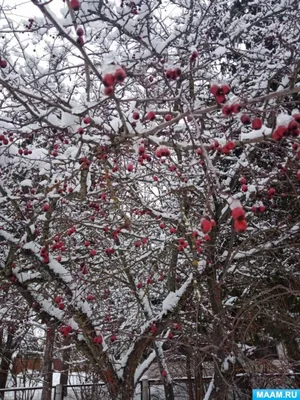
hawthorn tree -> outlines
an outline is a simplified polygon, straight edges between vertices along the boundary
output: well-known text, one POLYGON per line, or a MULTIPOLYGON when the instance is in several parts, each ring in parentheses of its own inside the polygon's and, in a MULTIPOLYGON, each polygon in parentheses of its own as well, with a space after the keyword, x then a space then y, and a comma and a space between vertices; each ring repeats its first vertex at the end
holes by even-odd
MULTIPOLYGON (((193 361, 195 377, 199 376, 199 369, 208 354, 213 363, 214 372, 206 398, 223 399, 232 389, 239 389, 236 377, 239 368, 252 377, 253 363, 245 350, 247 344, 255 344, 255 338, 271 337, 288 345, 291 364, 299 357, 298 333, 300 328, 295 316, 299 311, 299 193, 300 189, 299 110, 299 5, 297 1, 234 1, 227 4, 218 0, 205 2, 144 0, 127 2, 66 0, 57 9, 51 1, 31 0, 32 16, 28 21, 15 16, 19 8, 4 2, 1 17, 0 201, 1 281, 19 293, 31 308, 32 318, 38 317, 43 324, 57 328, 91 364, 113 399, 132 399, 137 382, 153 362, 158 362, 167 399, 174 399, 174 390, 164 344, 173 347, 183 342, 193 361)), ((249 385, 256 387, 259 383, 253 378, 249 385)), ((195 389, 195 399, 202 395, 195 389)))

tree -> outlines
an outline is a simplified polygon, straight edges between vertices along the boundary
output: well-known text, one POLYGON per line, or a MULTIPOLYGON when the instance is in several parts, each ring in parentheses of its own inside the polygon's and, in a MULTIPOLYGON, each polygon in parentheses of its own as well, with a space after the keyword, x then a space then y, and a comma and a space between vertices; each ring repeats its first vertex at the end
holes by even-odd
POLYGON ((194 358, 194 366, 203 363, 208 353, 214 364, 214 377, 208 390, 212 398, 219 399, 238 386, 236 379, 238 366, 250 377, 254 363, 244 349, 248 342, 253 344, 255 328, 260 340, 269 335, 279 341, 275 327, 290 326, 283 339, 293 338, 293 359, 299 350, 296 338, 299 325, 293 317, 299 310, 299 285, 295 276, 299 254, 299 109, 299 34, 297 26, 299 7, 297 2, 261 1, 259 6, 250 2, 219 2, 149 1, 112 3, 71 0, 64 3, 61 10, 54 10, 51 2, 31 1, 40 16, 25 22, 11 19, 11 5, 3 7, 1 66, 1 142, 0 153, 1 175, 1 275, 3 280, 13 286, 45 325, 56 326, 64 337, 70 337, 106 385, 111 399, 132 399, 136 382, 154 361, 158 361, 167 399, 175 398, 164 345, 183 341, 194 358))

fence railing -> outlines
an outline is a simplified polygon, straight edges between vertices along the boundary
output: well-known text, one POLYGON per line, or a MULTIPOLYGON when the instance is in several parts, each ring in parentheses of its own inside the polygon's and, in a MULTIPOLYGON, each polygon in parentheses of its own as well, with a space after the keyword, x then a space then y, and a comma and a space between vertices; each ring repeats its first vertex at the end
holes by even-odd
MULTIPOLYGON (((55 385, 51 389, 52 393, 51 400, 92 400, 99 399, 103 400, 110 399, 105 383, 88 383, 84 384, 55 385), (63 395, 67 392, 67 396, 63 395)), ((134 400, 165 400, 162 379, 150 379, 144 378, 137 384, 134 400)), ((0 389, 0 400, 40 400, 43 386, 34 386, 32 387, 21 387, 0 389)), ((175 378, 173 381, 176 400, 185 400, 189 399, 189 392, 190 386, 195 384, 194 379, 182 378, 175 378)), ((295 378, 299 373, 282 374, 278 373, 268 374, 270 373, 257 373, 263 377, 276 379, 283 376, 289 378, 295 378)), ((205 393, 212 378, 211 376, 202 377, 203 391, 205 393)), ((232 397, 236 400, 242 399, 238 392, 232 397)), ((246 374, 237 374, 237 377, 242 377, 246 374)))

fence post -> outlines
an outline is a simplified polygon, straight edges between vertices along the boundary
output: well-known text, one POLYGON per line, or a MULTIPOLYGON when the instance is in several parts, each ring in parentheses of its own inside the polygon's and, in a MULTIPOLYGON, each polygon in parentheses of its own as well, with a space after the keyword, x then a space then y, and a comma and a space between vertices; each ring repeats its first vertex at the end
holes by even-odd
POLYGON ((150 400, 149 386, 149 382, 147 377, 143 377, 141 381, 142 387, 142 394, 141 399, 144 400, 150 400))
POLYGON ((63 400, 63 385, 59 384, 55 386, 55 396, 54 400, 63 400))

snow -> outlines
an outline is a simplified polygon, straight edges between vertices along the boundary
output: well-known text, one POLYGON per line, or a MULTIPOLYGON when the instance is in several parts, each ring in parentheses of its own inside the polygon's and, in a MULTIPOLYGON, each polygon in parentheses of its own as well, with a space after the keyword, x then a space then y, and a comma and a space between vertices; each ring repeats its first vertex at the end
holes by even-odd
POLYGON ((204 400, 209 400, 209 399, 214 387, 214 376, 211 380, 210 384, 209 385, 206 393, 203 399, 204 400))
POLYGON ((20 182, 20 186, 28 187, 32 187, 32 180, 28 179, 26 179, 20 182))

